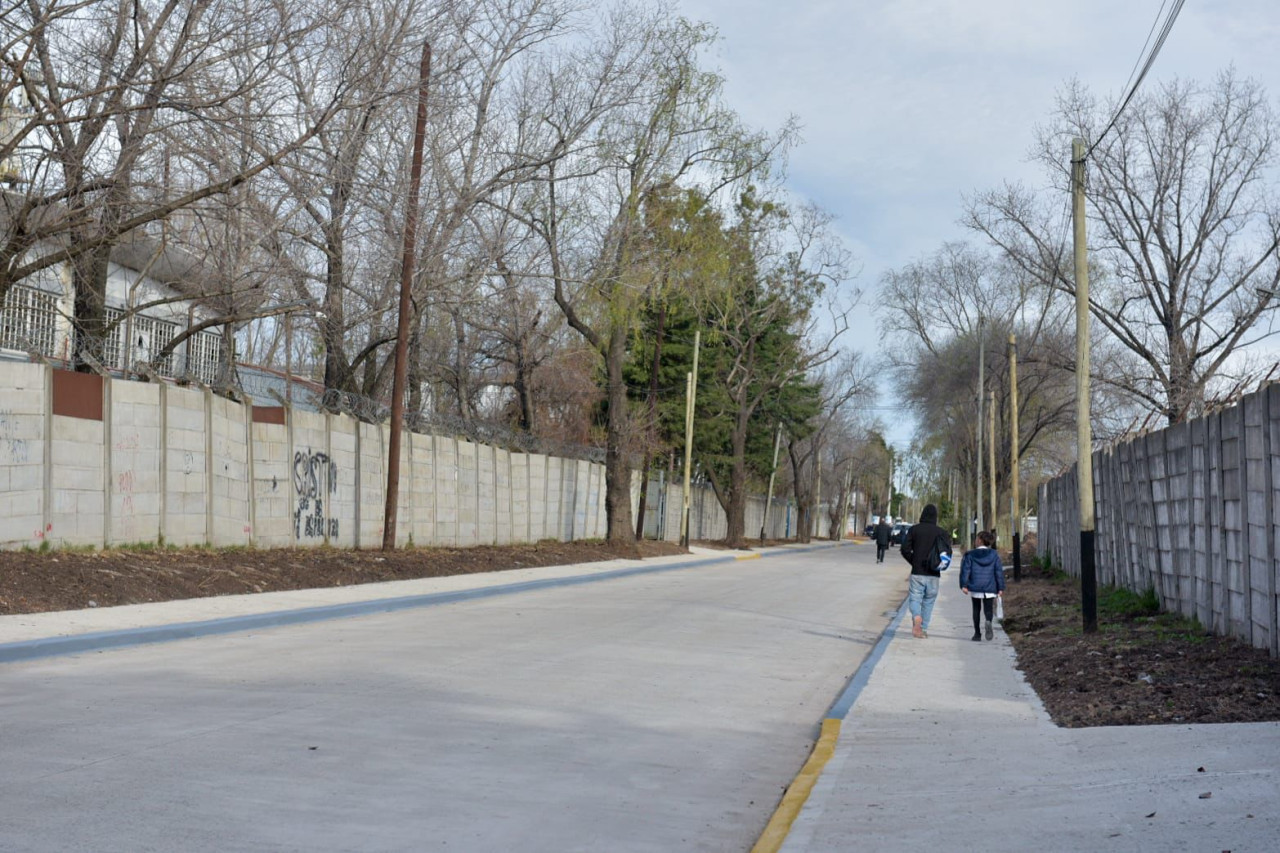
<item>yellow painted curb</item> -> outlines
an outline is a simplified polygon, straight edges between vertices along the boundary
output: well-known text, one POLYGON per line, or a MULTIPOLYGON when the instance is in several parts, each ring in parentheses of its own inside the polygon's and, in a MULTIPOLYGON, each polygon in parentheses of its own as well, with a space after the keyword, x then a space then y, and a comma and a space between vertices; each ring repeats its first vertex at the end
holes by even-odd
POLYGON ((792 825, 802 809, 827 762, 832 757, 841 726, 841 719, 823 719, 820 736, 809 758, 787 790, 762 834, 752 849, 750 853, 776 853, 785 841, 792 825))
POLYGON ((746 560, 759 559, 763 556, 759 553, 751 553, 743 555, 738 555, 734 558, 737 560, 746 560))

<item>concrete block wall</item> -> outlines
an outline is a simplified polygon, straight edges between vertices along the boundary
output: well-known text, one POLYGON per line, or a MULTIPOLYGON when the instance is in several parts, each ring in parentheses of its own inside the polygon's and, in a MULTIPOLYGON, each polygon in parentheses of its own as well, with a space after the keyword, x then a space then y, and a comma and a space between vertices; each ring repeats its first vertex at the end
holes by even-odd
POLYGON ((497 543, 498 513, 497 479, 496 475, 497 461, 495 454, 496 448, 477 445, 478 494, 477 511, 478 535, 477 544, 491 545, 497 543))
POLYGON ((104 448, 105 427, 103 422, 65 416, 53 415, 51 419, 52 458, 59 461, 54 471, 54 490, 49 522, 49 541, 56 546, 74 546, 102 544, 105 535, 106 479, 104 448))
POLYGON ((513 522, 512 505, 514 498, 511 474, 511 454, 505 449, 493 448, 495 488, 495 516, 496 520, 495 543, 501 545, 511 544, 515 539, 512 528, 513 522))
POLYGON ((537 542, 548 537, 547 524, 550 508, 547 499, 549 457, 543 454, 530 454, 526 456, 528 472, 528 490, 530 510, 528 541, 537 542))
MULTIPOLYGON (((323 481, 327 478, 327 494, 323 499, 326 529, 317 540, 333 547, 356 547, 360 540, 359 520, 357 516, 358 494, 361 487, 361 448, 358 443, 363 437, 358 434, 359 423, 354 418, 344 415, 324 415, 328 437, 327 453, 328 465, 318 465, 317 479, 323 481)), ((312 537, 313 544, 318 537, 312 537)))
MULTIPOLYGON (((692 538, 713 540, 726 537, 728 527, 727 517, 709 484, 691 484, 690 526, 692 538)), ((683 487, 679 481, 661 483, 656 478, 650 482, 650 506, 657 506, 655 496, 660 488, 666 489, 665 505, 664 540, 674 542, 679 542, 683 487)), ((767 538, 774 539, 796 538, 796 511, 784 497, 775 496, 768 520, 767 538)), ((764 520, 765 497, 749 495, 744 516, 744 531, 748 540, 757 538, 764 520)), ((826 538, 830 527, 826 504, 819 509, 819 520, 815 527, 814 538, 826 538)))
MULTIPOLYGON (((43 365, 0 362, 0 548, 37 547, 41 544, 99 546, 162 541, 167 544, 272 547, 381 547, 389 428, 338 415, 243 405, 203 389, 65 374, 43 365), (80 396, 81 408, 63 406, 69 386, 80 396)), ((518 453, 449 436, 407 433, 402 445, 397 537, 400 544, 460 546, 605 537, 607 530, 605 466, 582 460, 518 453)), ((706 538, 723 535, 723 514, 712 496, 702 502, 706 538)), ((672 539, 678 534, 678 494, 669 507, 676 523, 667 525, 672 539)))
POLYGON ((408 488, 408 498, 411 508, 408 524, 399 523, 398 528, 405 527, 409 536, 414 544, 428 544, 437 542, 434 522, 436 513, 435 502, 436 495, 435 487, 434 450, 435 436, 410 432, 405 435, 408 448, 408 467, 411 472, 408 488))
POLYGON ((162 456, 160 386, 141 383, 113 383, 111 387, 111 405, 109 409, 109 473, 110 479, 109 544, 155 542, 162 531, 161 502, 162 456))
POLYGON ((13 364, 0 371, 0 547, 36 546, 44 541, 47 533, 44 476, 44 461, 48 427, 47 410, 51 403, 46 373, 41 365, 13 364))
MULTIPOLYGON (((165 460, 163 533, 166 543, 182 546, 209 543, 211 534, 208 515, 208 461, 206 423, 206 393, 198 390, 176 387, 166 387, 162 395, 164 426, 161 450, 165 460)), ((55 452, 53 462, 56 469, 61 470, 61 457, 55 452)))
MULTIPOLYGON (((1272 384, 1242 398, 1239 404, 1162 430, 1138 435, 1093 453, 1096 569, 1099 583, 1121 586, 1139 592, 1154 589, 1165 609, 1193 617, 1214 633, 1233 636, 1280 657, 1280 429, 1280 384, 1272 384)), ((1080 573, 1078 482, 1075 466, 1039 488, 1038 550, 1074 576, 1080 573)))
MULTIPOLYGON (((249 507, 250 487, 250 460, 249 446, 251 423, 251 409, 207 392, 206 404, 211 435, 210 473, 212 480, 212 533, 208 536, 211 542, 230 545, 249 545, 252 532, 249 507)), ((136 383, 112 382, 113 389, 136 383)))
POLYGON ((434 543, 442 545, 457 545, 459 541, 459 484, 458 443, 455 438, 432 436, 434 451, 434 482, 436 487, 434 491, 435 524, 434 543))
POLYGON ((254 517, 252 534, 254 546, 268 548, 289 547, 294 543, 292 517, 294 508, 293 469, 288 426, 264 422, 252 424, 254 473, 252 486, 254 517))
POLYGON ((468 546, 479 544, 479 507, 480 499, 478 445, 470 442, 455 439, 457 467, 457 496, 458 518, 455 545, 468 546))
POLYGON ((564 467, 567 461, 562 458, 547 456, 544 488, 545 496, 543 504, 545 515, 542 539, 563 540, 566 528, 565 515, 564 467))
POLYGON ((512 521, 510 533, 511 541, 525 543, 533 541, 531 534, 532 519, 530 495, 529 474, 530 455, 526 454, 513 453, 509 455, 512 500, 510 510, 512 521))

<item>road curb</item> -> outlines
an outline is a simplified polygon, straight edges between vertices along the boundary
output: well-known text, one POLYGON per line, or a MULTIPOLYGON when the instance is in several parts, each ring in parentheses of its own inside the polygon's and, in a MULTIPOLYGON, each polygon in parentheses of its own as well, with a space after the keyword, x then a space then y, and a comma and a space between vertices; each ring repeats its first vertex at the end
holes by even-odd
MULTIPOLYGON (((730 564, 744 558, 738 554, 650 566, 640 566, 590 574, 520 582, 465 590, 386 598, 188 622, 43 638, 0 644, 0 664, 11 663, 50 657, 266 629, 467 601, 525 592, 719 564, 730 564)), ((747 555, 746 560, 838 547, 839 542, 794 548, 785 546, 772 551, 747 555)))
POLYGON ((829 760, 833 756, 843 722, 890 644, 907 609, 905 598, 894 616, 882 631, 873 649, 855 671, 821 722, 820 734, 809 757, 793 781, 788 787, 775 811, 755 845, 751 848, 751 853, 777 853, 788 838, 791 828, 803 809, 829 760))

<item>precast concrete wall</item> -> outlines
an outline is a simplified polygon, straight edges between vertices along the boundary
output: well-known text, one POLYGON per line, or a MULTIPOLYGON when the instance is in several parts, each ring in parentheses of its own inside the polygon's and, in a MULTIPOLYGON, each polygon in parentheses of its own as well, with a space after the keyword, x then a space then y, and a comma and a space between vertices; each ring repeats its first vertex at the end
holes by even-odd
MULTIPOLYGON (((0 548, 122 545, 160 542, 177 545, 377 548, 382 540, 389 428, 340 415, 235 403, 204 389, 127 381, 62 371, 45 365, 0 362, 0 548)), ((444 435, 406 433, 402 443, 397 537, 400 544, 457 546, 597 538, 606 534, 604 465, 586 461, 515 452, 444 435)))
MULTIPOLYGON (((1233 636, 1280 656, 1280 601, 1277 597, 1280 551, 1280 385, 1271 385, 1243 398, 1239 405, 1158 431, 1145 433, 1093 453, 1095 524, 1095 559, 1098 582, 1141 592, 1154 588, 1165 609, 1193 617, 1215 634, 1233 636)), ((1078 480, 1074 465, 1068 472, 1040 486, 1037 549, 1069 573, 1080 576, 1080 528, 1078 480)))
MULTIPOLYGON (((683 487, 681 483, 655 478, 650 481, 646 503, 646 535, 672 542, 679 542, 683 501, 683 487)), ((691 540, 716 540, 726 538, 728 530, 728 519, 711 486, 706 483, 692 483, 690 489, 689 527, 691 540)), ((768 515, 765 537, 769 539, 794 539, 798 536, 796 508, 785 498, 775 496, 768 515)), ((748 496, 744 516, 744 529, 747 539, 756 539, 766 526, 765 513, 766 498, 762 496, 748 496)), ((810 532, 812 538, 825 539, 829 537, 830 527, 827 504, 821 504, 810 532)))

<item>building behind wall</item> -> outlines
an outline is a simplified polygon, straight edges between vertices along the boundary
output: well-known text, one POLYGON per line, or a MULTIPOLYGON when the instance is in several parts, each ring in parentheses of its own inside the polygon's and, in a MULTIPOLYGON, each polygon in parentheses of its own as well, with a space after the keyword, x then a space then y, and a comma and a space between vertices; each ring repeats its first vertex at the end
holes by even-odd
MULTIPOLYGON (((191 256, 152 238, 137 238, 113 247, 107 278, 105 319, 109 325, 101 360, 107 369, 127 374, 145 362, 162 375, 172 378, 190 377, 211 385, 222 375, 225 346, 221 332, 215 329, 198 332, 179 345, 171 355, 157 361, 160 352, 190 325, 212 318, 217 313, 200 301, 201 286, 198 264, 191 256)), ((74 291, 69 267, 63 262, 11 286, 0 309, 0 358, 24 360, 37 356, 58 363, 70 363, 74 291)))

